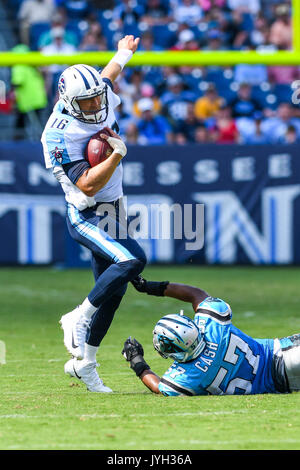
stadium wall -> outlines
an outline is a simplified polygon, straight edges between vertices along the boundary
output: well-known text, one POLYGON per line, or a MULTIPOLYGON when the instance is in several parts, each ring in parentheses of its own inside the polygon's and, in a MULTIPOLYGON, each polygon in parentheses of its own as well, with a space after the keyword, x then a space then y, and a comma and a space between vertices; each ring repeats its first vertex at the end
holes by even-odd
MULTIPOLYGON (((223 264, 291 265, 300 263, 300 218, 300 169, 299 150, 297 145, 260 146, 218 145, 188 145, 181 146, 130 147, 124 162, 124 188, 130 221, 137 214, 147 218, 148 235, 139 241, 144 248, 150 263, 180 263, 223 264), (161 239, 161 217, 159 204, 193 208, 204 203, 204 219, 193 214, 194 225, 188 234, 183 226, 183 237, 174 239, 172 229, 170 238, 161 239), (204 247, 193 244, 193 233, 201 232, 204 224, 204 247), (150 211, 137 210, 136 204, 141 204, 150 211), (192 248, 187 249, 187 242, 191 242, 192 248)), ((14 142, 0 143, 0 265, 30 265, 59 264, 76 267, 89 265, 89 252, 78 245, 68 235, 65 222, 65 205, 60 186, 49 172, 44 168, 42 150, 40 143, 14 142)), ((135 233, 142 233, 137 225, 135 233)))

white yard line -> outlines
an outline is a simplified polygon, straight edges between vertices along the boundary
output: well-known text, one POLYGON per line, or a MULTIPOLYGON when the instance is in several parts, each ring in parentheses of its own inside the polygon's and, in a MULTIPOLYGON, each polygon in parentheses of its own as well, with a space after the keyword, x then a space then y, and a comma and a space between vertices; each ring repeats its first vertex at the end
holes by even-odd
MULTIPOLYGON (((105 419, 120 418, 127 417, 125 418, 148 417, 160 417, 162 413, 136 413, 128 415, 124 414, 117 414, 113 413, 111 414, 77 414, 65 416, 66 415, 50 414, 35 415, 17 414, 8 414, 0 415, 0 419, 57 419, 61 418, 66 419, 66 418, 71 419, 75 418, 84 420, 85 419, 105 419)), ((184 417, 185 416, 213 416, 226 415, 243 414, 252 413, 252 411, 240 410, 236 411, 231 411, 209 412, 184 412, 172 413, 172 416, 184 417)))

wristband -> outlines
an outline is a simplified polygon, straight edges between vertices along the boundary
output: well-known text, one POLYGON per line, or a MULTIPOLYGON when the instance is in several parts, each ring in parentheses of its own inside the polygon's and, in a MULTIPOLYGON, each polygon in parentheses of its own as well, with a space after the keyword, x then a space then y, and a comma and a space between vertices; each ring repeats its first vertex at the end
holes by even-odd
POLYGON ((150 367, 145 361, 142 355, 136 355, 130 362, 130 366, 134 371, 138 377, 146 370, 150 369, 150 367))
POLYGON ((164 296, 164 292, 169 283, 169 281, 159 282, 151 281, 147 281, 146 284, 146 293, 149 295, 160 296, 164 296))
POLYGON ((133 53, 131 50, 127 49, 120 49, 114 56, 111 60, 110 62, 116 62, 121 68, 122 71, 124 67, 132 57, 133 53))

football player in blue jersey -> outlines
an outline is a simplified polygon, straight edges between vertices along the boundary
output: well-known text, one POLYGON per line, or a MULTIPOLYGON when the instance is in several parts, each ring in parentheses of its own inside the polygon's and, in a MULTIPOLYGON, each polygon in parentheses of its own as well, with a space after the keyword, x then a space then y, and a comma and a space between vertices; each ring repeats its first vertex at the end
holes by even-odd
POLYGON ((232 324, 232 312, 230 306, 221 299, 212 297, 203 290, 188 285, 165 282, 149 282, 139 275, 133 284, 138 291, 151 295, 171 297, 192 304, 195 313, 194 320, 184 315, 178 314, 166 315, 159 320, 153 329, 153 344, 156 351, 164 358, 174 359, 173 363, 162 377, 155 374, 144 359, 143 346, 134 338, 130 337, 125 341, 122 353, 135 373, 152 392, 169 396, 221 395, 279 393, 287 393, 300 390, 300 334, 278 339, 254 339, 240 330, 232 324))
POLYGON ((61 317, 60 323, 64 332, 64 344, 73 357, 65 365, 65 372, 85 383, 89 391, 102 393, 111 392, 110 388, 104 385, 97 372, 96 355, 101 342, 111 324, 115 313, 126 291, 127 283, 141 273, 146 263, 146 258, 144 252, 134 239, 124 235, 120 236, 120 232, 126 230, 126 217, 121 217, 124 211, 122 200, 122 160, 127 152, 126 146, 117 134, 118 130, 114 110, 120 103, 120 98, 113 92, 113 83, 138 47, 139 39, 131 35, 127 35, 118 42, 118 51, 101 73, 93 67, 81 64, 68 67, 61 75, 58 84, 59 98, 46 125, 41 139, 43 146, 46 167, 52 169, 54 175, 62 186, 67 204, 67 224, 69 232, 73 239, 90 250, 92 254, 92 265, 95 281, 94 287, 80 305, 70 312, 61 317), (110 136, 103 135, 113 149, 112 154, 103 162, 91 168, 84 156, 85 148, 91 136, 107 126, 115 132, 110 136), (109 220, 113 222, 113 230, 103 228, 101 223, 108 210, 107 226, 111 227, 109 220))

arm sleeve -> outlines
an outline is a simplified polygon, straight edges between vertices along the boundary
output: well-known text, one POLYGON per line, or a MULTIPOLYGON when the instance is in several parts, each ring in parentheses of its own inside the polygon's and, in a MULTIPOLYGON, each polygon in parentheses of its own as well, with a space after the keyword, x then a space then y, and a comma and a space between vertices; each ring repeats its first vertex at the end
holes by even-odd
POLYGON ((78 180, 86 170, 90 168, 89 163, 85 160, 84 159, 74 162, 67 163, 62 165, 64 171, 67 176, 71 181, 74 184, 76 184, 78 180))

